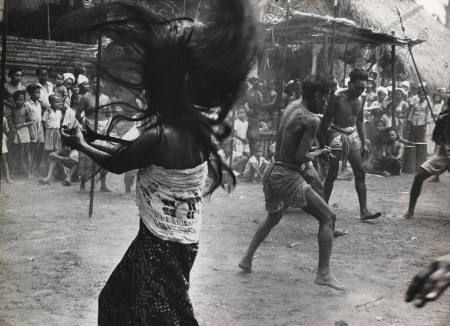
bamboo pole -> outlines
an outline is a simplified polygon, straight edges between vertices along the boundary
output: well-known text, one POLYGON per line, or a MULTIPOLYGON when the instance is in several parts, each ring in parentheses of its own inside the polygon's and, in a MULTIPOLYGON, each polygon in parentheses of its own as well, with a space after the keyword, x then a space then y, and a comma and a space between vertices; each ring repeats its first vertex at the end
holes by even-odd
MULTIPOLYGON (((289 20, 290 0, 286 0, 286 11, 284 41, 283 55, 282 59, 281 74, 281 82, 280 80, 281 86, 281 97, 282 99, 283 86, 284 88, 285 80, 286 66, 287 46, 288 40, 289 20)), ((276 129, 278 130, 280 125, 281 117, 282 104, 281 101, 278 110, 277 127, 276 129)))
MULTIPOLYGON (((392 44, 391 49, 391 62, 392 84, 391 101, 392 105, 391 110, 392 118, 392 125, 395 129, 396 125, 396 109, 394 106, 394 100, 396 89, 396 46, 392 44)), ((394 30, 390 33, 395 36, 395 34, 394 30)))
MULTIPOLYGON (((99 101, 101 87, 100 86, 101 79, 100 72, 101 54, 102 50, 101 35, 97 39, 97 54, 96 73, 97 71, 96 80, 96 84, 97 82, 96 88, 95 109, 94 132, 97 132, 98 128, 99 101)), ((89 217, 92 217, 93 213, 94 194, 95 186, 95 179, 96 165, 92 159, 91 176, 92 174, 90 188, 89 213, 89 217)))
MULTIPOLYGON (((426 98, 427 104, 428 109, 429 109, 434 122, 436 122, 436 118, 433 112, 430 101, 429 100, 427 92, 423 84, 423 82, 415 60, 415 58, 412 51, 412 46, 411 42, 409 43, 408 44, 408 48, 413 64, 415 71, 420 83, 421 87, 421 89, 424 93, 426 98)), ((397 13, 400 21, 401 26, 404 36, 406 36, 406 31, 404 26, 402 17, 398 8, 396 8, 397 13)))
MULTIPOLYGON (((233 108, 232 113, 232 135, 230 138, 230 148, 229 165, 232 171, 232 172, 234 176, 234 172, 232 164, 233 162, 233 156, 234 138, 234 125, 236 117, 236 108, 233 108)), ((232 186, 230 183, 227 190, 229 194, 231 191, 232 186)))
MULTIPOLYGON (((333 30, 332 35, 331 48, 329 54, 329 63, 330 67, 329 72, 330 72, 330 76, 332 79, 334 72, 334 59, 336 36, 336 22, 333 21, 333 30)), ((335 0, 334 3, 333 17, 336 18, 338 13, 337 11, 338 9, 338 2, 339 1, 335 0)))
MULTIPOLYGON (((3 20, 2 43, 2 51, 0 67, 0 84, 2 89, 0 91, 0 144, 3 144, 3 129, 4 107, 5 93, 3 89, 6 82, 6 65, 7 45, 8 23, 8 0, 4 0, 3 15, 3 20)), ((3 153, 0 149, 0 178, 1 180, 2 164, 2 157, 3 153)), ((1 189, 1 181, 0 183, 0 191, 1 189)))

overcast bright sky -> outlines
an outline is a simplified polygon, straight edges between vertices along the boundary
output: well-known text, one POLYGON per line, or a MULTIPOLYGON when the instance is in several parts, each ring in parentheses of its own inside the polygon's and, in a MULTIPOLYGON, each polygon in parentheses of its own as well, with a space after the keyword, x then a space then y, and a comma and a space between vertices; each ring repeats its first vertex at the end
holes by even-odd
POLYGON ((448 5, 447 4, 449 0, 416 0, 416 2, 423 5, 427 11, 431 13, 431 14, 435 14, 439 16, 442 22, 445 23, 445 10, 444 5, 448 5))

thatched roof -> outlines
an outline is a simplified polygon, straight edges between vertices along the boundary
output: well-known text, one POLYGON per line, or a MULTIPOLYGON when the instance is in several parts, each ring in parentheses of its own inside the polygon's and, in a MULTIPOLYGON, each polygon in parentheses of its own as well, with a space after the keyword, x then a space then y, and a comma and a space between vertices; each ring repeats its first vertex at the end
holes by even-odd
POLYGON ((276 39, 282 39, 288 30, 287 44, 314 43, 318 43, 322 44, 324 36, 331 37, 334 33, 335 43, 344 43, 354 42, 373 45, 383 45, 387 44, 391 45, 404 46, 408 44, 419 44, 422 40, 414 40, 397 37, 387 33, 377 32, 371 29, 358 26, 354 21, 344 18, 334 18, 327 15, 325 16, 302 12, 297 10, 291 10, 289 14, 287 27, 285 20, 281 20, 277 17, 268 15, 264 16, 266 23, 262 23, 262 27, 269 31, 266 36, 269 42, 272 37, 276 39))
MULTIPOLYGON (((394 31, 397 36, 404 36, 396 9, 397 6, 402 16, 406 34, 406 37, 423 39, 427 41, 414 47, 413 51, 418 67, 423 79, 435 87, 448 87, 450 84, 450 73, 449 69, 450 61, 450 30, 440 23, 424 10, 424 8, 413 1, 407 0, 400 1, 396 0, 340 0, 341 6, 341 13, 354 20, 362 26, 371 27, 387 33, 394 31)), ((406 66, 411 68, 410 76, 412 76, 413 82, 416 75, 413 69, 413 64, 410 56, 406 48, 404 49, 399 48, 397 52, 406 66)))

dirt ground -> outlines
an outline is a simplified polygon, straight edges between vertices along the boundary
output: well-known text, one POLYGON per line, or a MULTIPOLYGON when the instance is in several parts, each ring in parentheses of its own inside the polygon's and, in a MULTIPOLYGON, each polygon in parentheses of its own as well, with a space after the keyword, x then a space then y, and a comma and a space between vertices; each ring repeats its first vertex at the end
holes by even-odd
MULTIPOLYGON (((381 220, 371 223, 361 223, 358 218, 357 200, 352 181, 337 181, 331 202, 338 216, 338 227, 347 229, 351 233, 335 241, 331 265, 334 273, 346 287, 346 293, 314 285, 314 280, 318 251, 316 236, 317 222, 299 210, 290 210, 257 252, 252 274, 241 273, 237 265, 257 226, 265 217, 261 184, 241 184, 230 194, 218 190, 206 204, 199 254, 191 274, 191 296, 196 314, 201 325, 222 326, 284 325, 333 326, 337 320, 344 320, 351 326, 379 325, 400 326, 450 325, 450 294, 420 310, 403 302, 404 292, 411 277, 432 258, 448 252, 450 247, 450 208, 449 197, 450 173, 441 177, 441 183, 426 183, 417 208, 417 217, 412 220, 400 219, 406 207, 412 176, 388 177, 367 176, 370 208, 384 212, 381 220)), ((97 295, 138 231, 138 217, 133 195, 124 195, 120 176, 111 176, 108 181, 115 192, 106 194, 96 192, 94 217, 87 218, 88 195, 77 193, 78 184, 68 188, 61 185, 41 186, 35 181, 17 180, 14 185, 2 184, 0 206, 0 326, 39 325, 96 325, 97 295)))

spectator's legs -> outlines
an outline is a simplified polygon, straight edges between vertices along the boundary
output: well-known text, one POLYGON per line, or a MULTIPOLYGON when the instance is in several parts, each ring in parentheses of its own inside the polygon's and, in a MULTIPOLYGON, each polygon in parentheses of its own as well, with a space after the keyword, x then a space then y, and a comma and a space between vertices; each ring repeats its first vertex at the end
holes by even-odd
POLYGON ((2 158, 3 168, 5 179, 7 183, 11 183, 13 181, 11 181, 9 169, 7 155, 5 152, 3 155, 2 153, 2 158))

